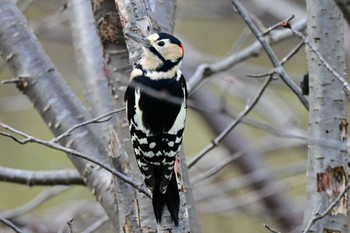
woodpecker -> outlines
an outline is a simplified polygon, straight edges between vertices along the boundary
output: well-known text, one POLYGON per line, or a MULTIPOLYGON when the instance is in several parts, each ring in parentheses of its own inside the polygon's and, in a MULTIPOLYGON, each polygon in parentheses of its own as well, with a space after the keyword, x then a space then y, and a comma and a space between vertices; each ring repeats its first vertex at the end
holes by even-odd
POLYGON ((178 219, 180 200, 176 177, 174 170, 176 159, 181 146, 185 125, 187 106, 187 89, 185 79, 180 70, 180 66, 184 55, 184 48, 181 42, 173 36, 165 33, 159 33, 153 34, 147 37, 143 37, 134 33, 125 33, 126 36, 141 44, 144 54, 141 60, 134 68, 130 76, 130 81, 125 94, 126 109, 130 132, 135 155, 140 170, 146 185, 152 193, 152 200, 153 208, 157 222, 160 224, 164 207, 167 206, 174 224, 178 225, 178 219))

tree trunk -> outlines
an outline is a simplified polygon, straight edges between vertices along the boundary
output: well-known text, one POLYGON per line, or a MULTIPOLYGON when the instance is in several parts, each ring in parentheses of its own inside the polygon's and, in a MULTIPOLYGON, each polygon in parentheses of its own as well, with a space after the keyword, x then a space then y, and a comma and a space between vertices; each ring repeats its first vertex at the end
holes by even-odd
MULTIPOLYGON (((330 73, 313 51, 307 48, 307 52, 310 88, 309 141, 307 181, 307 197, 304 218, 304 228, 308 225, 311 219, 317 214, 324 212, 327 208, 337 197, 344 189, 348 183, 349 170, 346 156, 347 154, 347 133, 346 131, 347 125, 344 96, 340 82, 330 73)), ((345 75, 345 61, 343 31, 343 19, 341 14, 335 4, 332 0, 307 0, 308 24, 307 31, 309 39, 330 65, 341 75, 345 75)), ((348 195, 345 195, 335 207, 324 217, 316 221, 308 231, 313 232, 349 232, 348 221, 348 195)))
MULTIPOLYGON (((134 64, 139 59, 142 54, 141 46, 126 41, 128 46, 126 46, 123 31, 137 31, 141 34, 148 35, 158 31, 171 33, 173 30, 176 0, 163 2, 138 0, 127 1, 119 0, 115 1, 111 0, 93 0, 95 18, 98 30, 102 41, 104 56, 106 76, 113 85, 115 97, 115 101, 118 108, 124 106, 124 96, 125 88, 129 81, 129 76, 131 69, 130 63, 134 64), (129 63, 129 55, 132 61, 129 63)), ((191 191, 190 191, 186 165, 181 168, 185 186, 180 194, 181 199, 180 216, 180 226, 176 229, 172 229, 172 232, 188 232, 190 227, 192 232, 200 232, 198 221, 195 210, 191 191), (190 218, 187 216, 194 216, 190 218)), ((165 221, 171 219, 169 213, 165 209, 164 214, 169 216, 164 218, 161 225, 156 226, 154 216, 153 209, 149 198, 141 193, 137 193, 138 201, 137 203, 139 212, 140 226, 142 232, 168 232, 173 226, 172 221, 165 221)), ((121 143, 129 156, 131 169, 133 173, 133 177, 137 177, 138 180, 142 180, 135 159, 126 122, 125 111, 117 115, 117 119, 118 123, 116 128, 119 137, 124 139, 121 143)), ((181 163, 185 163, 183 156, 181 163)))

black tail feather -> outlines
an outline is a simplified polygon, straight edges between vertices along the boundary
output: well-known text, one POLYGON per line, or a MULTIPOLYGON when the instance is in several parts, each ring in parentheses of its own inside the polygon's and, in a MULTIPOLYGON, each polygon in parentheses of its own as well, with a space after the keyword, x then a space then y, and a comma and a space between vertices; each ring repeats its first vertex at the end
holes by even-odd
POLYGON ((160 224, 164 207, 166 205, 170 213, 172 219, 175 225, 178 226, 179 218, 178 219, 179 212, 180 198, 175 174, 172 174, 172 177, 169 183, 167 190, 164 194, 161 193, 159 188, 161 176, 156 176, 155 186, 154 187, 152 201, 154 211, 157 222, 160 224))

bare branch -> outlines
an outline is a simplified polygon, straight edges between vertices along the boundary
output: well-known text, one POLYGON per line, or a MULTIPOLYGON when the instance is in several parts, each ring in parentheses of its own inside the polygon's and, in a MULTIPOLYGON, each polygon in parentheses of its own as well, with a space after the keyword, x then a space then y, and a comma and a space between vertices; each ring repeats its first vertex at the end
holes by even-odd
POLYGON ((69 228, 69 233, 73 233, 74 232, 73 229, 73 220, 75 219, 71 218, 70 218, 68 222, 67 220, 68 230, 69 228))
MULTIPOLYGON (((232 54, 231 56, 213 64, 207 65, 209 64, 203 64, 198 67, 188 82, 188 88, 189 92, 193 92, 198 85, 204 80, 214 74, 220 72, 222 72, 231 68, 235 65, 246 60, 251 57, 257 56, 262 50, 262 45, 258 42, 254 42, 254 43, 237 53, 232 54)), ((280 31, 275 31, 275 33, 266 39, 269 44, 273 44, 281 41, 294 35, 290 32, 285 30, 278 30, 280 31)), ((306 18, 298 22, 297 26, 298 30, 303 30, 306 25, 306 18)))
POLYGON ((267 197, 272 196, 278 193, 284 192, 292 188, 300 185, 305 184, 305 180, 300 178, 304 176, 303 174, 296 176, 272 183, 268 186, 262 188, 258 195, 255 191, 253 191, 246 193, 239 197, 230 197, 223 199, 217 196, 210 201, 214 204, 212 205, 206 205, 200 209, 206 213, 211 213, 226 212, 231 211, 234 209, 240 208, 260 201, 267 197))
POLYGON ((210 151, 220 144, 220 142, 224 139, 226 135, 234 129, 242 120, 254 107, 256 105, 272 79, 272 76, 268 77, 265 82, 262 86, 260 90, 257 95, 251 103, 247 103, 244 110, 240 113, 234 121, 214 139, 213 139, 211 144, 210 144, 205 148, 189 162, 188 167, 189 169, 193 166, 210 151))
POLYGON ((104 216, 96 221, 91 225, 81 232, 82 233, 90 233, 97 232, 98 229, 109 220, 108 216, 104 215, 106 216, 104 216))
MULTIPOLYGON (((292 49, 285 57, 281 59, 280 64, 282 66, 287 62, 295 55, 296 55, 303 46, 304 44, 304 42, 300 42, 297 46, 292 49)), ((247 77, 258 78, 264 77, 275 74, 274 70, 273 70, 269 72, 264 74, 254 75, 247 75, 247 77)))
POLYGON ((54 149, 61 151, 66 153, 86 160, 94 163, 98 165, 119 178, 125 182, 131 185, 135 188, 149 197, 150 197, 149 191, 145 188, 143 184, 135 181, 131 178, 126 176, 120 172, 106 165, 102 162, 98 160, 93 156, 82 153, 70 148, 62 146, 56 143, 49 141, 42 140, 31 136, 25 133, 15 129, 1 122, 0 123, 0 127, 1 127, 9 131, 24 137, 24 139, 19 139, 13 135, 0 131, 0 135, 8 137, 21 144, 35 143, 54 149))
POLYGON ((306 109, 310 108, 309 107, 309 104, 307 100, 303 94, 302 94, 300 89, 288 75, 280 64, 277 57, 269 44, 268 40, 264 37, 263 33, 259 30, 255 24, 251 19, 248 13, 242 4, 241 4, 239 0, 232 0, 231 2, 237 10, 237 11, 241 16, 242 18, 252 31, 253 33, 261 44, 262 47, 265 51, 270 60, 274 67, 274 71, 279 75, 282 80, 293 92, 299 99, 306 109))
POLYGON ((334 77, 336 77, 340 83, 341 83, 347 97, 350 98, 350 86, 349 84, 344 77, 337 72, 325 59, 313 44, 300 32, 296 30, 293 27, 289 26, 291 27, 286 27, 289 29, 305 43, 313 53, 315 53, 317 57, 318 57, 320 61, 334 77))
POLYGON ((228 165, 238 158, 244 155, 244 152, 239 152, 235 154, 226 159, 216 166, 213 167, 207 171, 194 178, 193 179, 192 184, 195 184, 203 180, 211 177, 215 175, 228 165))
POLYGON ((266 168, 254 171, 245 175, 242 175, 234 179, 228 180, 218 183, 213 184, 214 187, 212 192, 204 191, 207 187, 203 187, 203 184, 195 190, 198 194, 196 197, 196 201, 204 201, 218 196, 220 192, 229 193, 233 192, 247 188, 251 186, 258 180, 265 176, 269 179, 272 179, 273 176, 280 179, 293 176, 297 176, 306 173, 306 167, 305 162, 301 162, 301 163, 284 166, 280 168, 266 168))
POLYGON ((268 224, 264 223, 263 222, 263 226, 268 230, 273 233, 282 233, 278 231, 269 226, 268 224))
MULTIPOLYGON (((223 144, 232 154, 241 151, 247 151, 246 155, 241 157, 233 164, 235 168, 242 172, 244 174, 248 174, 252 172, 257 171, 266 166, 262 157, 261 151, 254 149, 251 144, 251 141, 245 140, 239 132, 234 130, 223 140, 223 144)), ((288 231, 295 228, 295 226, 300 225, 300 212, 298 212, 293 202, 282 193, 276 193, 271 196, 265 196, 261 201, 261 205, 264 209, 264 211, 271 210, 270 213, 273 218, 278 222, 282 229, 288 231)), ((217 134, 221 133, 231 121, 230 119, 223 115, 216 115, 205 113, 201 115, 206 122, 207 122, 209 127, 217 134)), ((270 177, 267 173, 262 172, 259 177, 253 177, 250 188, 254 190, 258 196, 264 196, 265 191, 262 187, 270 186, 274 183, 273 177, 270 177)), ((217 101, 211 90, 203 88, 194 93, 194 98, 197 104, 200 105, 215 106, 217 101)))
POLYGON ((14 210, 3 213, 3 216, 8 219, 15 219, 21 216, 30 212, 38 207, 46 201, 68 190, 70 188, 68 187, 61 187, 57 186, 59 187, 54 187, 43 191, 36 196, 35 198, 14 210))
POLYGON ((84 181, 76 170, 68 170, 46 171, 31 171, 4 167, 0 167, 0 181, 22 184, 29 185, 27 186, 42 185, 85 185, 84 181))
MULTIPOLYGON (((50 31, 58 31, 62 34, 62 32, 63 26, 60 28, 58 27, 68 20, 69 12, 67 9, 66 4, 61 4, 64 6, 59 7, 59 8, 55 13, 44 18, 39 22, 35 23, 32 25, 35 35, 41 38, 42 37, 46 37, 45 33, 46 34, 50 31)), ((70 37, 70 34, 69 36, 64 33, 63 33, 65 36, 63 37, 70 37)), ((62 39, 66 42, 67 42, 67 38, 62 39)))
POLYGON ((281 65, 283 65, 287 62, 295 55, 296 55, 303 46, 304 44, 305 43, 301 42, 296 46, 283 58, 282 59, 280 62, 281 65))
POLYGON ((86 121, 75 125, 73 126, 65 132, 57 137, 51 140, 52 142, 56 143, 60 141, 64 138, 70 136, 71 133, 75 130, 81 127, 88 125, 88 124, 105 122, 106 121, 110 120, 110 117, 107 117, 125 110, 125 107, 122 108, 118 109, 106 113, 102 115, 86 121))
POLYGON ((21 230, 14 224, 10 221, 5 218, 4 219, 1 215, 0 217, 0 223, 2 223, 7 226, 13 230, 17 233, 22 233, 23 231, 21 230))
POLYGON ((265 36, 271 33, 271 31, 272 31, 280 27, 281 27, 281 25, 292 20, 295 16, 293 15, 287 19, 283 20, 283 21, 276 24, 268 28, 263 34, 265 36))

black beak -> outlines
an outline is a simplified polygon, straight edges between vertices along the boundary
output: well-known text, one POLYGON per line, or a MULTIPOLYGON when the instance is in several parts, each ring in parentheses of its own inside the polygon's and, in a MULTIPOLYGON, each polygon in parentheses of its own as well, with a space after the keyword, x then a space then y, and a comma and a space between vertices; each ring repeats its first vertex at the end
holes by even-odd
POLYGON ((125 35, 145 47, 148 48, 151 46, 150 41, 145 37, 139 35, 135 33, 129 32, 125 32, 125 35))

